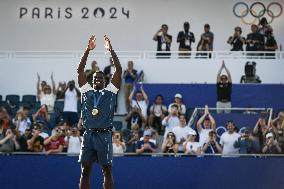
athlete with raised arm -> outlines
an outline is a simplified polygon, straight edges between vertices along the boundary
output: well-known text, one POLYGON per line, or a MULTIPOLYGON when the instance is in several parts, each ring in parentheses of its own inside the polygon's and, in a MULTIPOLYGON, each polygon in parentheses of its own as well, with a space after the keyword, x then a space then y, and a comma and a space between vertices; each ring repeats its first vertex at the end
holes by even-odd
POLYGON ((96 39, 94 35, 90 37, 88 45, 82 57, 77 69, 78 75, 78 81, 81 92, 81 100, 82 106, 81 106, 83 125, 86 130, 84 134, 79 159, 80 164, 81 162, 81 168, 80 189, 90 189, 90 179, 92 164, 95 162, 101 166, 104 178, 104 189, 113 189, 112 164, 112 158, 113 154, 112 143, 112 135, 111 133, 117 93, 120 87, 122 70, 119 60, 111 45, 110 40, 106 35, 104 36, 106 52, 111 54, 113 64, 115 68, 115 72, 112 77, 110 84, 105 87, 105 77, 103 72, 98 71, 93 74, 93 87, 88 82, 84 70, 89 52, 96 48, 96 39))

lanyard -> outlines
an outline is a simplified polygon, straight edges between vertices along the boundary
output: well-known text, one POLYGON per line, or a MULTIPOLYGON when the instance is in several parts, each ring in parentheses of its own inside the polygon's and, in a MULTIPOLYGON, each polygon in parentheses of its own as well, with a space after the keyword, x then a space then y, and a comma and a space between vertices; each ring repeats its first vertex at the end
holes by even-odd
POLYGON ((102 94, 103 93, 99 92, 99 95, 96 99, 96 93, 94 93, 94 108, 98 108, 97 107, 102 96, 102 94))

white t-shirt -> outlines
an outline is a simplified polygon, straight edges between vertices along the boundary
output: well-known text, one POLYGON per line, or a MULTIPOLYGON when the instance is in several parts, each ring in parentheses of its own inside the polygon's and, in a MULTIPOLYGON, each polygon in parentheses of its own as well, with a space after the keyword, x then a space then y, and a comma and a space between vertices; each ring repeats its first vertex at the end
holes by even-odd
POLYGON ((156 117, 160 117, 162 114, 162 113, 167 111, 167 109, 165 105, 157 105, 155 104, 150 107, 150 111, 154 111, 153 112, 156 117))
POLYGON ((75 89, 74 88, 72 92, 69 88, 68 88, 65 93, 64 106, 64 107, 63 111, 66 112, 77 112, 77 101, 78 103, 77 93, 75 89))
MULTIPOLYGON (((18 129, 21 135, 25 133, 25 130, 30 128, 31 124, 31 120, 28 118, 25 119, 19 122, 19 126, 18 129)), ((16 122, 15 119, 13 119, 13 122, 16 126, 16 122)))
POLYGON ((203 145, 203 144, 207 142, 209 138, 209 132, 213 130, 211 129, 205 129, 201 128, 201 131, 199 133, 199 142, 202 147, 203 145))
POLYGON ((42 106, 43 104, 47 105, 48 109, 48 112, 53 112, 54 108, 54 104, 55 104, 56 97, 55 95, 51 93, 52 94, 43 94, 43 92, 40 96, 40 102, 42 106))
POLYGON ((131 107, 135 107, 135 106, 139 108, 140 110, 141 108, 141 112, 145 119, 147 119, 147 109, 148 105, 145 100, 140 101, 132 100, 131 105, 131 107))
POLYGON ((171 116, 167 122, 166 119, 167 117, 163 119, 162 124, 164 127, 165 125, 165 129, 164 138, 166 138, 168 132, 172 132, 173 130, 173 128, 178 127, 180 123, 179 120, 180 119, 176 116, 171 116))
POLYGON ((67 153, 80 153, 81 145, 82 137, 75 136, 77 137, 71 136, 69 138, 69 143, 68 142, 68 138, 67 135, 65 138, 65 142, 68 143, 68 146, 67 153))
POLYGON ((199 142, 187 142, 186 147, 186 151, 193 151, 191 150, 196 151, 197 151, 200 146, 199 142))
POLYGON ((222 134, 220 139, 220 143, 223 147, 223 149, 222 154, 225 155, 235 154, 239 154, 239 149, 234 147, 234 142, 237 141, 240 136, 238 133, 234 132, 233 134, 228 134, 230 133, 226 132, 222 134))
POLYGON ((125 148, 124 149, 122 145, 118 145, 114 143, 113 144, 113 153, 116 153, 121 154, 125 152, 123 151, 127 150, 125 148))
MULTIPOLYGON (((179 126, 174 128, 173 128, 172 132, 175 134, 176 138, 176 142, 178 142, 179 143, 181 138, 184 138, 186 140, 188 133, 193 130, 193 129, 188 126, 183 127, 179 126)), ((183 151, 183 144, 179 144, 178 149, 178 151, 183 151)))

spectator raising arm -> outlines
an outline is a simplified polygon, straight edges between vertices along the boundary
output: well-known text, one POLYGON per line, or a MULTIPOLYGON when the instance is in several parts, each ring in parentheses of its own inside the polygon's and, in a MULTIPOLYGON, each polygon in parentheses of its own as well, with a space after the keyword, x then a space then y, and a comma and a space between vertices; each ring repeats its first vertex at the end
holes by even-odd
POLYGON ((56 90, 56 87, 55 82, 53 76, 53 72, 51 75, 52 88, 52 92, 55 96, 57 92, 56 90))

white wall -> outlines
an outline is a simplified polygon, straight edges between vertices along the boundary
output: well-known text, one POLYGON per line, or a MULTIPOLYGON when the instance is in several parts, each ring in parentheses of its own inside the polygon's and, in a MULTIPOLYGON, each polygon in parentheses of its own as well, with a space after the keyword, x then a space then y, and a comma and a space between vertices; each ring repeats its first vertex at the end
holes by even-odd
MULTIPOLYGON (((240 19, 234 16, 232 12, 233 5, 239 1, 231 0, 204 0, 200 1, 192 0, 132 0, 34 0, 2 0, 0 3, 0 17, 1 29, 0 42, 0 50, 76 50, 84 48, 87 40, 91 33, 95 33, 98 37, 98 48, 103 50, 102 38, 103 34, 107 33, 111 36, 115 48, 121 50, 156 50, 156 44, 152 39, 155 32, 159 29, 161 24, 165 23, 169 25, 169 33, 173 35, 173 39, 172 50, 177 50, 176 38, 178 31, 182 29, 183 21, 190 21, 191 25, 191 30, 195 33, 197 41, 203 31, 203 24, 209 23, 215 35, 215 50, 227 50, 231 48, 226 43, 228 36, 231 35, 235 26, 242 26, 245 36, 250 29, 250 26, 243 24, 240 19), (104 18, 102 19, 95 18, 90 14, 96 7, 103 7, 107 11, 112 7, 117 8, 117 19, 104 18), (36 7, 40 8, 40 19, 32 19, 31 10, 36 7), (54 19, 44 18, 44 12, 46 7, 52 8, 54 19), (82 14, 81 10, 84 6, 89 8, 89 19, 81 19, 82 14), (65 14, 64 10, 70 6, 72 9, 72 19, 64 19, 65 14), (21 19, 19 17, 19 11, 22 6, 28 9, 28 14, 21 19), (128 20, 121 12, 122 7, 130 11, 130 17, 128 20), (61 11, 61 19, 55 18, 59 7, 61 11)), ((284 40, 284 19, 283 14, 280 17, 275 19, 272 24, 276 38, 279 44, 283 44, 284 40)), ((264 0, 265 6, 272 1, 264 0)), ((250 6, 254 1, 246 1, 250 6)), ((106 17, 110 16, 110 12, 106 12, 106 17)), ((284 5, 282 0, 275 0, 277 1, 284 5)))

